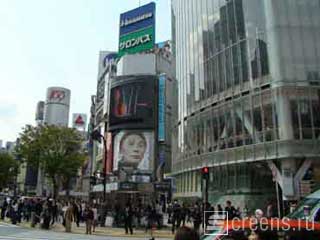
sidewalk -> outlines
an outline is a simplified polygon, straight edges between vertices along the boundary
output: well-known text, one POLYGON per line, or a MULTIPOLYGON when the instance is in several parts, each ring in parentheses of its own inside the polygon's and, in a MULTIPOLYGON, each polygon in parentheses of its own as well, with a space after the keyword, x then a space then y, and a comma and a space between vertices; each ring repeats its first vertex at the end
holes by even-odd
MULTIPOLYGON (((99 227, 96 227, 96 231, 91 234, 94 235, 104 236, 119 237, 128 237, 143 238, 150 237, 151 235, 149 230, 147 233, 143 230, 141 229, 135 230, 137 229, 133 229, 133 235, 127 234, 125 234, 125 232, 124 228, 99 227)), ((174 235, 171 233, 171 229, 167 228, 162 229, 153 231, 153 237, 158 238, 162 238, 173 239, 174 235)), ((86 230, 84 222, 83 224, 82 222, 78 228, 75 223, 73 223, 72 228, 72 233, 81 234, 85 234, 86 230)), ((62 224, 54 224, 50 229, 49 231, 61 232, 65 232, 65 229, 62 224)), ((23 222, 19 224, 16 225, 26 228, 31 228, 30 222, 23 222)), ((40 229, 39 223, 35 229, 40 229)), ((6 223, 10 223, 9 221, 5 221, 6 223)))

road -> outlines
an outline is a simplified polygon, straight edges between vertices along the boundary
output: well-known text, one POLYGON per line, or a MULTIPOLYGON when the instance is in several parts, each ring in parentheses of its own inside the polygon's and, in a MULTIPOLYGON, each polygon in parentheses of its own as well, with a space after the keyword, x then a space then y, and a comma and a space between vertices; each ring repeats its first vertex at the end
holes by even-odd
POLYGON ((81 234, 71 234, 59 232, 41 230, 37 229, 30 229, 17 226, 6 223, 0 223, 0 239, 3 240, 85 240, 83 239, 90 240, 123 240, 127 239, 134 240, 147 240, 151 237, 137 238, 132 237, 126 238, 122 237, 100 236, 89 235, 81 234))

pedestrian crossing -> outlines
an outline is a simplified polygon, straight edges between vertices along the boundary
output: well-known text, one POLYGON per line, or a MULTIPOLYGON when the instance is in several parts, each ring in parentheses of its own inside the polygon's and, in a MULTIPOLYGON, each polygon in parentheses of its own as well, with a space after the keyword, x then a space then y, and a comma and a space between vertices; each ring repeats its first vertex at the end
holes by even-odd
POLYGON ((14 228, 18 227, 18 226, 8 223, 0 222, 0 227, 14 228))

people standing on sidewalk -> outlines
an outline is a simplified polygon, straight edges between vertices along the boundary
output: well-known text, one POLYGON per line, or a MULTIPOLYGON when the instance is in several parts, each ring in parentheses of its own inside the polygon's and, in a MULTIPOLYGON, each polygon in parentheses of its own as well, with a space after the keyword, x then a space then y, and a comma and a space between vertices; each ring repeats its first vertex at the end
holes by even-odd
POLYGON ((125 231, 127 235, 130 230, 130 233, 132 236, 133 232, 132 224, 133 218, 133 212, 132 207, 130 203, 128 203, 125 208, 124 215, 124 221, 125 231))
POLYGON ((84 217, 86 225, 86 234, 92 234, 92 226, 94 218, 94 213, 90 206, 88 205, 86 205, 86 207, 84 211, 84 217))

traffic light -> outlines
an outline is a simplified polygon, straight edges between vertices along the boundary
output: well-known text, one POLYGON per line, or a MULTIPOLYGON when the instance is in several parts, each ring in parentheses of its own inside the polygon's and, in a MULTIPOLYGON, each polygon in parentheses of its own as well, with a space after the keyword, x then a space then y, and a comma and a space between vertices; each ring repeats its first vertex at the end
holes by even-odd
POLYGON ((203 179, 207 179, 208 181, 209 177, 209 167, 204 167, 201 169, 202 177, 203 179))

